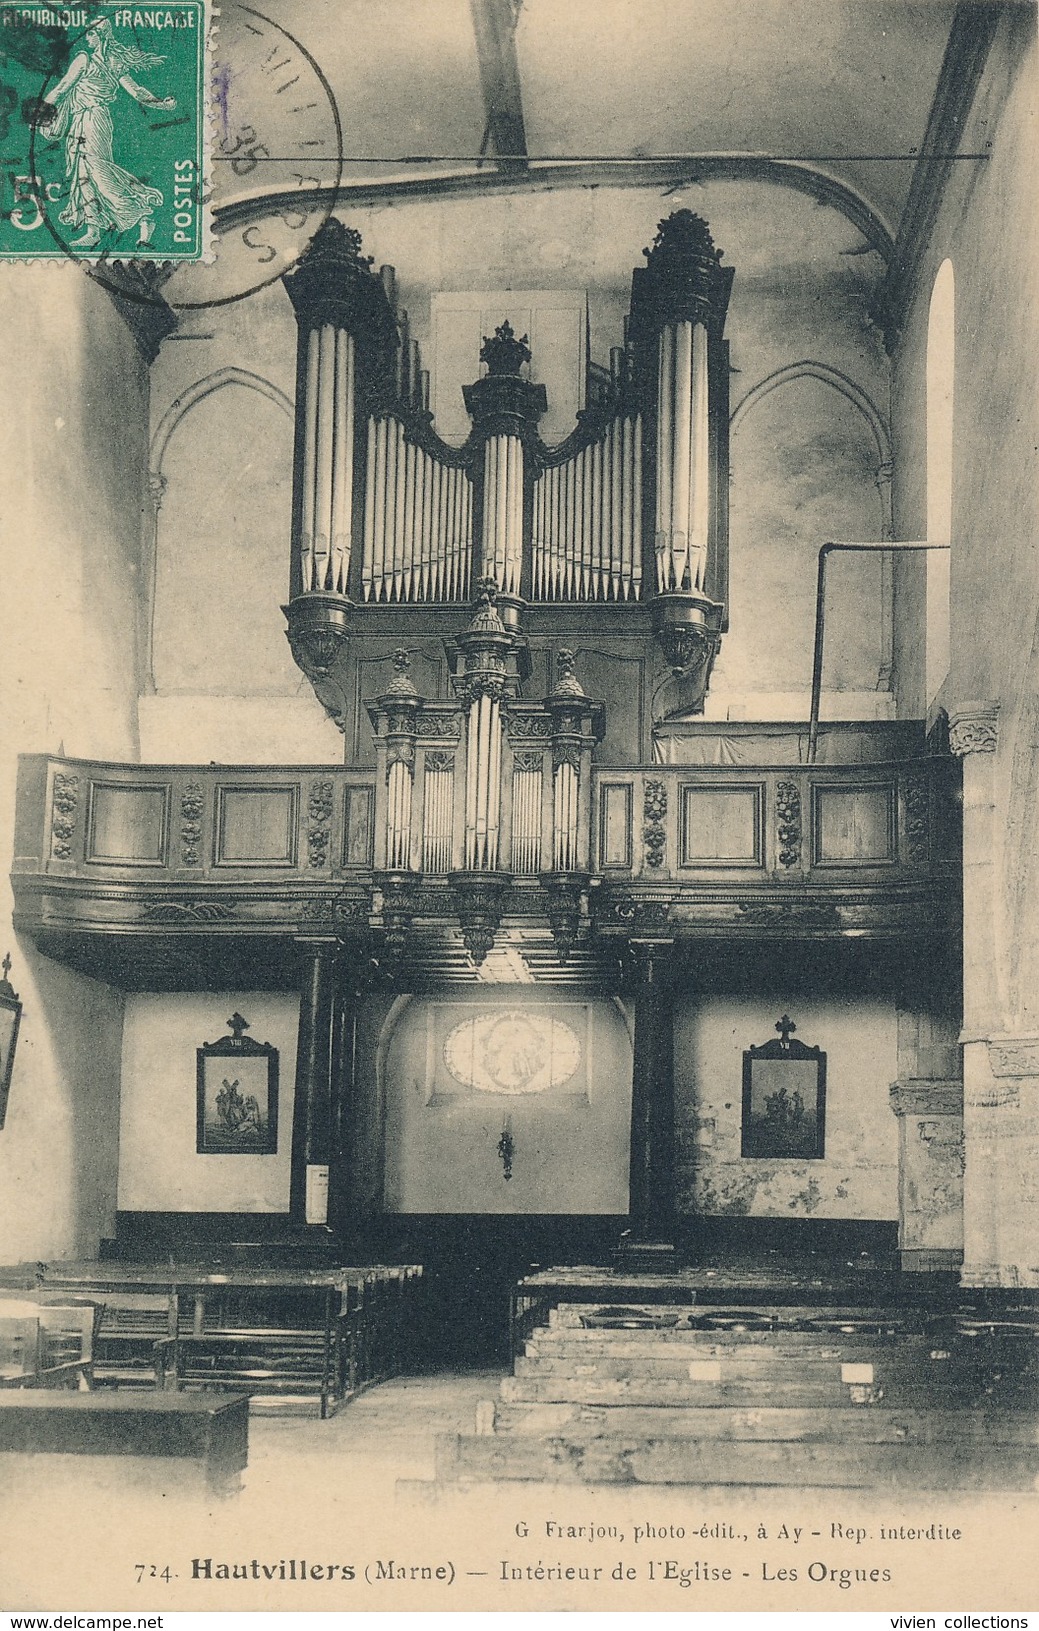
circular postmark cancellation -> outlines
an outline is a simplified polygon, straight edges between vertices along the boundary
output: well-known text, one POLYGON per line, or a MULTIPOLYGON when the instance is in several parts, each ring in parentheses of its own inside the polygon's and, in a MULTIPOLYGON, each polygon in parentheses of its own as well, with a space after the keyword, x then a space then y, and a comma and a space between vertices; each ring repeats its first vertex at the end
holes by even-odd
POLYGON ((333 210, 343 164, 341 123, 331 85, 305 45, 268 17, 247 5, 222 5, 218 33, 210 28, 205 0, 170 0, 166 5, 55 7, 1 2, 0 28, 0 260, 67 259, 120 298, 189 310, 233 303, 279 281, 333 210), (250 219, 236 224, 230 205, 246 199, 250 219), (176 299, 163 286, 182 267, 176 299), (267 193, 273 195, 269 214, 255 210, 267 193))

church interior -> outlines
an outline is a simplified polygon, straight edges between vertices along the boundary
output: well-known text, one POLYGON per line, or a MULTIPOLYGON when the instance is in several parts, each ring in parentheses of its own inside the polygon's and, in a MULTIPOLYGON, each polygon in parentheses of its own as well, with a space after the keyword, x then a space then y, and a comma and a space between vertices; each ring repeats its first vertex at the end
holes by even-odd
POLYGON ((929 0, 640 0, 271 0, 267 15, 224 3, 215 48, 211 259, 200 265, 2 266, 5 705, 0 794, 7 951, 0 1152, 1 1449, 69 1449, 99 1405, 136 1454, 201 1456, 211 1483, 242 1472, 245 1412, 342 1418, 394 1377, 498 1370, 475 1422, 441 1450, 443 1479, 551 1478, 615 1481, 1033 1488, 1039 1270, 1039 601, 1036 549, 1036 10, 1030 3, 929 0), (892 1436, 892 1407, 920 1427, 892 1436))

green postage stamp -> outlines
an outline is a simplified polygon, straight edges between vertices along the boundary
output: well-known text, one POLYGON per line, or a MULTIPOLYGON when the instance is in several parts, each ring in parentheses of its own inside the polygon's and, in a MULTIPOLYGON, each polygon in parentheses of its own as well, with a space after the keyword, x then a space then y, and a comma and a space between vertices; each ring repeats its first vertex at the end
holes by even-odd
POLYGON ((61 8, 0 1, 0 259, 200 261, 205 248, 205 154, 208 93, 206 68, 207 28, 205 0, 169 0, 159 5, 99 4, 61 8))

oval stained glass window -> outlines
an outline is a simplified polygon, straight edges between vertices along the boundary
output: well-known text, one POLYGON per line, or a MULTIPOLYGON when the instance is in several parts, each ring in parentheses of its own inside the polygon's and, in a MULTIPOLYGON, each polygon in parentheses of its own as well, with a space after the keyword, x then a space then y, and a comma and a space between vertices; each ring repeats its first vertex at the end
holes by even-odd
POLYGON ((548 1014, 519 1010, 496 1011, 467 1018, 452 1029, 444 1042, 444 1062, 449 1073, 457 1082, 479 1091, 513 1095, 538 1093, 563 1086, 575 1073, 581 1061, 581 1042, 575 1031, 563 1021, 548 1014))

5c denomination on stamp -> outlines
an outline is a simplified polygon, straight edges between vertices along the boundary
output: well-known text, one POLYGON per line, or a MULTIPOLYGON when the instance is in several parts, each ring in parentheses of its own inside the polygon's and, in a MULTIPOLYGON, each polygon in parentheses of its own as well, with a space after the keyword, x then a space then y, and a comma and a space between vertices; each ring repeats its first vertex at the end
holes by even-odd
POLYGON ((206 250, 205 185, 208 32, 205 0, 168 0, 163 4, 53 7, 0 1, 0 259, 198 261, 206 250))

